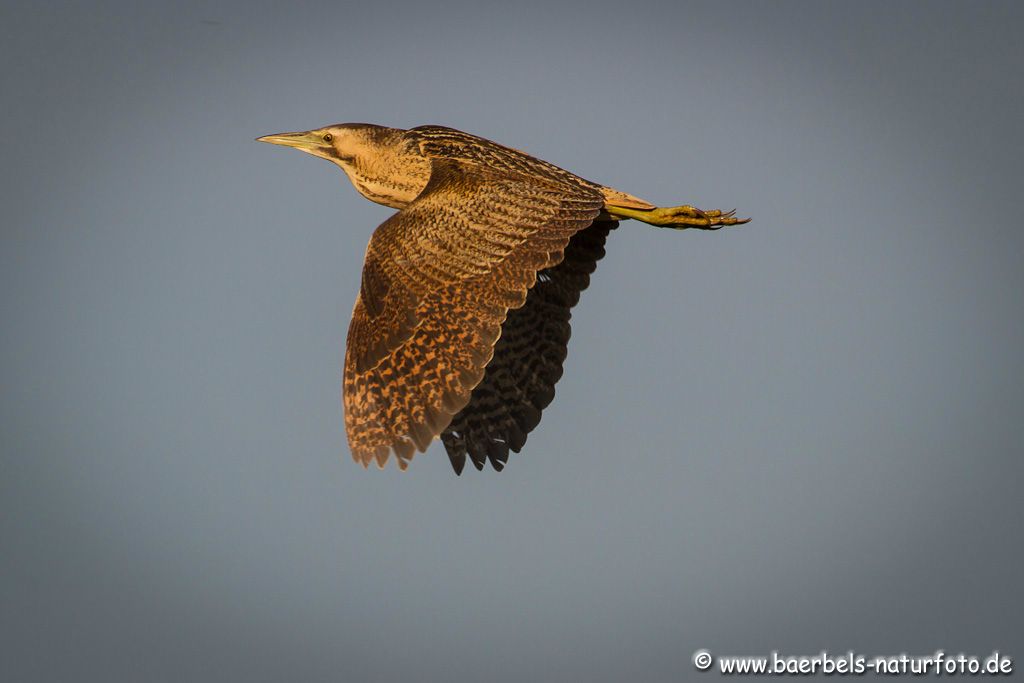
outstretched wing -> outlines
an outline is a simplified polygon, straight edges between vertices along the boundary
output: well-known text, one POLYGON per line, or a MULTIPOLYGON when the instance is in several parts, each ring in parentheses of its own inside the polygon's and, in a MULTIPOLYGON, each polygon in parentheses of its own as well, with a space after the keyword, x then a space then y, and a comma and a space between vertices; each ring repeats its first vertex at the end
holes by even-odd
POLYGON ((573 236, 565 250, 561 263, 539 272, 537 284, 529 291, 524 306, 509 312, 482 381, 474 389, 469 402, 452 420, 441 436, 454 469, 459 475, 465 466, 467 453, 478 471, 489 459, 495 470, 503 470, 510 450, 518 453, 525 443, 527 436, 539 423, 542 411, 554 399, 555 385, 560 378, 570 336, 571 309, 579 300, 580 294, 587 286, 598 261, 604 256, 604 244, 609 231, 617 226, 616 222, 598 221, 573 236))
POLYGON ((584 186, 467 164, 435 160, 431 179, 418 198, 383 223, 374 233, 367 248, 360 291, 349 328, 345 365, 343 398, 348 439, 354 458, 366 466, 374 459, 382 468, 393 450, 403 470, 417 449, 422 452, 469 401, 472 390, 482 380, 508 311, 522 306, 540 271, 560 263, 571 236, 594 222, 604 204, 600 192, 584 186))

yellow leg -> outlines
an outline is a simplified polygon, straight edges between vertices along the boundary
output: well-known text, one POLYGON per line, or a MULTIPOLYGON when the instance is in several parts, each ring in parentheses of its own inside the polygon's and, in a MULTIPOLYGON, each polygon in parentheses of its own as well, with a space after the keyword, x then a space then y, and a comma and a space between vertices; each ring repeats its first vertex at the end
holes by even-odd
POLYGON ((702 211, 688 205, 667 208, 641 209, 628 208, 610 205, 605 205, 605 211, 612 217, 618 219, 635 219, 659 227, 678 229, 696 228, 698 229, 715 230, 725 226, 740 225, 749 222, 750 218, 740 219, 734 217, 735 210, 724 212, 718 210, 708 211, 702 211))

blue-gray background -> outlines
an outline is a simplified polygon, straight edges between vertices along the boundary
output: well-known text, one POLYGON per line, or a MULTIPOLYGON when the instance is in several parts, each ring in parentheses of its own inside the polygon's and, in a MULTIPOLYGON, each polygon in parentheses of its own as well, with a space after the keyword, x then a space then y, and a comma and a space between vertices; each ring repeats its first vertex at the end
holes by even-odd
POLYGON ((1020 537, 1024 363, 1021 130, 1024 17, 1019 3, 450 4, 410 1, 404 4, 5 4, 2 13, 2 356, 1 677, 5 680, 578 680, 690 680, 695 648, 729 655, 857 650, 866 654, 1003 651, 1024 657, 1020 537), (254 136, 344 121, 368 121, 404 127, 437 122, 482 134, 656 202, 732 208, 756 219, 747 228, 680 234, 624 223, 574 317, 574 336, 557 400, 507 471, 454 475, 437 444, 407 472, 364 470, 349 460, 339 399, 344 337, 367 237, 390 211, 359 198, 339 170, 302 154, 254 143, 254 136))

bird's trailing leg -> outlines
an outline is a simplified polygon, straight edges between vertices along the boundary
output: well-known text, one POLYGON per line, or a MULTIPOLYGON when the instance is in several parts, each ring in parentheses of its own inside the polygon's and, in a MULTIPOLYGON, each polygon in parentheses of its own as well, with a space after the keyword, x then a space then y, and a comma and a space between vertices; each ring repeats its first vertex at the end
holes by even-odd
POLYGON ((650 209, 621 207, 606 203, 605 210, 613 219, 635 219, 655 226, 676 229, 680 230, 690 228, 709 230, 716 230, 726 226, 740 225, 749 222, 750 218, 735 218, 735 210, 725 212, 718 210, 704 211, 688 205, 667 208, 657 207, 650 209))

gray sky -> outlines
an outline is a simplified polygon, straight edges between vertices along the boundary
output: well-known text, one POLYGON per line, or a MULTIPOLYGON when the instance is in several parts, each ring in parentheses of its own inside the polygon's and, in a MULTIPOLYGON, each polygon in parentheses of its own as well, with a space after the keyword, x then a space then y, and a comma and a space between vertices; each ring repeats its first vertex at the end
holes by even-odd
POLYGON ((1019 3, 409 3, 401 4, 6 4, 0 12, 3 109, 0 391, 0 589, 3 680, 396 680, 687 680, 696 676, 689 657, 699 647, 717 654, 959 652, 1024 656, 1020 534, 1024 363, 1021 131, 1024 14, 1019 3), (367 202, 326 162, 252 142, 256 135, 364 120, 403 128, 434 122, 481 134, 658 203, 739 209, 753 224, 715 233, 673 233, 626 222, 609 239, 608 252, 573 318, 573 340, 556 400, 506 471, 454 475, 438 443, 406 473, 365 471, 350 461, 339 399, 344 338, 368 235, 391 211, 367 202))

